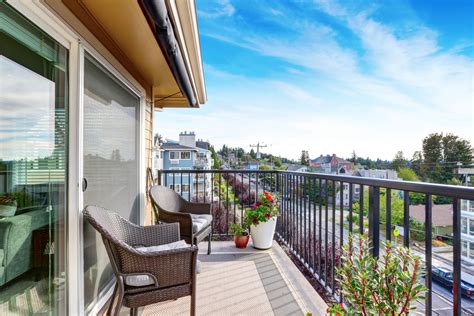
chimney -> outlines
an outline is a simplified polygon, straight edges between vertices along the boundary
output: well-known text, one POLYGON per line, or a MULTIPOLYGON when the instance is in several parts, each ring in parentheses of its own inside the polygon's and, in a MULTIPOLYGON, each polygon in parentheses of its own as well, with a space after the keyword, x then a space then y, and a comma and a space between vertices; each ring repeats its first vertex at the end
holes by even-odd
POLYGON ((179 135, 179 144, 183 146, 194 147, 196 147, 196 140, 195 133, 193 132, 189 132, 189 133, 185 131, 186 132, 181 132, 179 135))

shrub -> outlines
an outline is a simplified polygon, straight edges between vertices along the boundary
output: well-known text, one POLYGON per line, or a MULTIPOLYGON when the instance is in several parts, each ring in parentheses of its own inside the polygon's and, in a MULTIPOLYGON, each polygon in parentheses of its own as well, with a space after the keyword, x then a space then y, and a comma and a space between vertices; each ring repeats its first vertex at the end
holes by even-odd
POLYGON ((222 203, 217 202, 219 201, 214 201, 212 204, 213 227, 213 234, 227 234, 229 229, 230 224, 234 222, 234 214, 229 204, 229 209, 222 203))
POLYGON ((342 293, 344 296, 345 306, 337 305, 331 306, 328 310, 331 314, 340 313, 351 315, 403 315, 416 308, 411 304, 416 300, 421 299, 426 289, 418 280, 421 274, 421 259, 411 253, 409 249, 401 246, 395 246, 388 241, 384 243, 385 248, 383 256, 380 260, 372 256, 368 238, 360 234, 355 246, 353 236, 349 235, 349 243, 343 247, 342 265, 338 270, 338 276, 342 293))
POLYGON ((239 224, 235 223, 230 225, 230 233, 234 235, 235 236, 247 236, 248 234, 248 228, 246 224, 239 224))

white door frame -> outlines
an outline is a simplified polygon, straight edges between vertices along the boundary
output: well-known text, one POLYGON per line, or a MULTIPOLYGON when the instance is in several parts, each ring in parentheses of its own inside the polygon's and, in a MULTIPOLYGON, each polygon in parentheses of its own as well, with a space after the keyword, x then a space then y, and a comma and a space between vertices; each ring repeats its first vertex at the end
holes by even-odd
MULTIPOLYGON (((95 59, 102 67, 108 71, 128 89, 139 98, 139 113, 138 124, 139 124, 137 148, 139 157, 138 160, 138 173, 139 177, 138 181, 139 207, 139 223, 143 225, 144 221, 144 211, 145 205, 144 201, 145 183, 145 166, 144 162, 145 150, 144 143, 145 133, 145 119, 146 93, 144 89, 134 84, 129 80, 131 76, 128 74, 124 74, 118 70, 91 45, 84 41, 79 44, 80 49, 81 73, 80 89, 81 99, 80 105, 81 115, 81 140, 80 144, 81 174, 81 182, 83 177, 83 129, 84 109, 83 105, 84 69, 84 57, 86 53, 95 59)), ((99 294, 99 298, 96 303, 90 306, 86 309, 85 313, 91 315, 96 315, 108 301, 113 293, 114 280, 111 280, 99 294)), ((83 202, 82 191, 81 189, 80 210, 84 208, 83 202)), ((82 228, 81 224, 81 234, 80 238, 83 243, 82 228)), ((83 261, 83 253, 81 253, 81 258, 83 261)), ((83 264, 82 269, 83 272, 83 264)))
MULTIPOLYGON (((62 45, 68 49, 69 55, 69 124, 67 202, 67 216, 68 220, 66 241, 67 249, 67 279, 68 315, 84 315, 84 295, 83 228, 82 214, 83 204, 82 184, 83 174, 83 102, 84 54, 85 50, 95 58, 109 71, 140 98, 139 125, 139 142, 138 146, 139 154, 139 220, 142 225, 144 221, 146 165, 145 160, 145 123, 146 91, 128 72, 113 66, 111 62, 116 65, 121 65, 118 61, 110 55, 105 58, 81 36, 60 19, 43 3, 39 1, 23 0, 9 0, 8 3, 62 45)), ((91 312, 100 310, 112 293, 110 289, 91 310, 91 312)), ((103 47, 101 51, 107 51, 103 47)))

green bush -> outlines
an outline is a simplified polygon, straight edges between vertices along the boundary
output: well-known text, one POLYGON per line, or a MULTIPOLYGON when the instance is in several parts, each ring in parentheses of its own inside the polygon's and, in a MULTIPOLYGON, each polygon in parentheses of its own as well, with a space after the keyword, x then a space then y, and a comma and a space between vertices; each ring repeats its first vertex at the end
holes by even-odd
POLYGON ((421 260, 418 256, 412 254, 410 250, 401 246, 395 246, 388 241, 384 243, 385 250, 380 260, 372 256, 369 241, 365 235, 359 235, 356 241, 351 234, 347 245, 343 247, 342 264, 338 271, 338 277, 342 293, 345 300, 346 305, 337 304, 328 308, 328 312, 332 315, 336 314, 347 315, 404 315, 416 308, 413 303, 422 298, 427 289, 422 285, 419 279, 422 275, 421 260))

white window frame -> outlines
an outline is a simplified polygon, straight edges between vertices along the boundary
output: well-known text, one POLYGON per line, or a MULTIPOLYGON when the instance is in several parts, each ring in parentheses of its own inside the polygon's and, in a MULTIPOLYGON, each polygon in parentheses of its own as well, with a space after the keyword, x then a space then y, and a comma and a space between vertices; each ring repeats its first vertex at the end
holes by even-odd
MULTIPOLYGON (((128 90, 139 98, 139 128, 137 137, 138 165, 138 189, 139 201, 138 212, 139 224, 144 225, 145 187, 145 145, 144 141, 145 135, 145 91, 138 86, 135 86, 130 80, 131 76, 123 73, 118 70, 91 45, 85 41, 80 43, 81 55, 81 59, 82 66, 80 70, 81 74, 81 80, 80 84, 81 94, 83 94, 84 64, 84 60, 86 52, 128 90)), ((100 310, 107 302, 112 295, 115 280, 111 279, 110 281, 99 294, 96 303, 88 306, 85 312, 88 314, 98 314, 100 310)), ((83 143, 80 144, 81 158, 83 155, 83 143)), ((82 99, 80 107, 83 114, 84 107, 82 99)), ((83 164, 80 169, 83 170, 83 164)), ((81 234, 82 241, 83 239, 82 232, 81 234)))
POLYGON ((101 297, 97 304, 86 311, 84 310, 83 227, 82 215, 83 203, 83 196, 81 186, 83 175, 83 102, 84 52, 86 51, 128 88, 140 98, 138 144, 139 160, 138 164, 139 184, 139 220, 142 225, 144 220, 146 164, 145 159, 145 125, 146 91, 120 64, 100 43, 101 49, 107 56, 103 56, 85 39, 62 21, 43 1, 9 0, 9 4, 68 50, 69 66, 69 126, 68 161, 67 226, 67 298, 68 314, 82 316, 86 313, 97 314, 112 295, 114 280, 110 282, 109 287, 99 294, 101 297), (78 258, 78 260, 68 260, 73 258, 78 258))
POLYGON ((181 151, 180 154, 180 160, 191 160, 191 151, 181 151), (183 158, 183 154, 189 154, 189 158, 183 158))
POLYGON ((171 183, 170 185, 169 183, 169 188, 173 190, 177 193, 180 194, 181 192, 181 187, 180 183, 176 183, 176 184, 171 183))
POLYGON ((178 151, 169 151, 169 160, 180 160, 180 152, 178 151), (178 156, 178 158, 171 158, 171 156, 173 153, 173 156, 178 156))
POLYGON ((190 189, 190 185, 188 184, 182 184, 181 189, 182 190, 181 193, 185 193, 186 194, 190 192, 189 189, 190 189), (187 190, 185 191, 184 192, 184 187, 187 187, 187 190))

